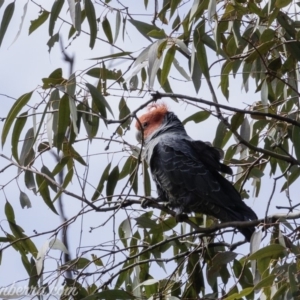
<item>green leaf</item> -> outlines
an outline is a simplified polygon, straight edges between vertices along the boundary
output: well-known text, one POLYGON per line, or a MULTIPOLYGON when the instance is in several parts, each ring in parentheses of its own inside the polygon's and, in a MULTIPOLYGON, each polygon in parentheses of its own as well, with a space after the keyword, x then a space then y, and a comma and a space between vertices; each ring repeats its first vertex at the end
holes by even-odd
POLYGON ((237 113, 235 113, 231 119, 231 130, 234 132, 241 126, 244 120, 244 114, 243 114, 239 112, 237 113))
POLYGON ((29 198, 26 193, 25 193, 21 191, 20 192, 20 198, 19 196, 21 206, 24 210, 24 207, 31 208, 32 206, 29 198))
POLYGON ((69 100, 69 103, 71 118, 74 132, 77 137, 79 130, 79 129, 77 125, 77 110, 75 102, 76 81, 76 77, 74 72, 70 77, 67 83, 67 85, 66 87, 69 100))
MULTIPOLYGON (((296 280, 295 276, 297 273, 298 272, 297 267, 295 263, 291 263, 288 268, 288 276, 290 287, 290 292, 293 294, 297 294, 295 293, 299 292, 299 284, 296 280)), ((293 299, 295 299, 294 297, 293 299)))
POLYGON ((29 28, 29 35, 38 28, 47 20, 49 16, 49 12, 48 12, 44 10, 43 11, 36 20, 31 21, 31 24, 29 28))
POLYGON ((76 24, 76 28, 73 26, 70 28, 68 36, 69 40, 76 32, 77 31, 78 33, 81 32, 81 25, 85 19, 86 17, 86 11, 84 9, 81 11, 80 3, 79 0, 76 4, 75 9, 75 13, 76 21, 75 19, 76 24), (80 21, 80 25, 79 23, 80 21))
POLYGON ((11 20, 12 16, 14 12, 15 5, 15 1, 13 1, 13 2, 7 5, 3 14, 0 27, 0 47, 2 43, 2 42, 9 24, 11 20))
POLYGON ((293 181, 294 183, 296 179, 299 178, 300 174, 300 169, 299 167, 294 165, 295 166, 292 166, 290 170, 290 174, 288 175, 287 180, 283 185, 281 189, 281 192, 288 188, 288 187, 292 185, 293 181))
MULTIPOLYGON (((113 53, 113 54, 103 56, 89 59, 90 60, 101 60, 109 58, 115 58, 120 57, 127 56, 132 54, 132 52, 128 52, 124 51, 124 52, 113 53)), ((96 76, 92 75, 92 70, 100 70, 100 68, 96 68, 89 70, 86 74, 91 76, 95 76, 94 77, 96 76)), ((97 74, 96 78, 99 78, 99 74, 97 74)))
MULTIPOLYGON (((49 169, 44 165, 43 165, 41 169, 41 172, 45 174, 49 177, 55 182, 55 179, 53 175, 49 169)), ((51 182, 49 180, 48 183, 51 189, 55 192, 57 192, 57 186, 51 182)))
MULTIPOLYGON (((168 78, 163 86, 162 84, 162 86, 163 90, 167 93, 173 93, 173 92, 169 83, 168 78)), ((161 69, 159 68, 157 72, 157 77, 160 84, 161 84, 161 69)), ((176 102, 178 102, 178 100, 176 98, 172 97, 170 98, 176 102)))
POLYGON ((89 45, 92 50, 94 47, 97 35, 97 26, 96 15, 94 6, 91 1, 92 0, 85 0, 85 6, 86 16, 89 24, 90 30, 90 41, 89 45))
POLYGON ((273 41, 266 42, 260 45, 254 49, 251 53, 245 60, 246 63, 253 63, 256 59, 265 54, 275 45, 276 41, 275 40, 271 40, 273 41))
POLYGON ((116 43, 120 30, 121 20, 121 14, 119 10, 118 10, 116 14, 116 21, 115 32, 114 43, 116 43))
POLYGON ((149 213, 146 213, 136 218, 134 218, 138 225, 142 228, 149 228, 155 230, 157 230, 157 225, 155 221, 150 218, 149 213))
POLYGON ((174 13, 177 9, 181 1, 182 0, 172 0, 170 6, 170 18, 172 17, 174 13))
POLYGON ((107 197, 107 201, 111 201, 112 199, 113 194, 114 196, 114 191, 117 183, 119 179, 119 169, 116 165, 109 175, 107 179, 106 192, 107 197))
POLYGON ((58 18, 60 12, 63 6, 64 2, 64 0, 55 0, 51 9, 51 13, 49 23, 49 35, 52 36, 53 36, 53 34, 55 23, 58 18))
POLYGON ((190 71, 193 70, 192 77, 193 84, 196 92, 197 94, 199 91, 201 86, 201 82, 202 72, 201 70, 198 62, 197 59, 196 60, 194 56, 194 60, 190 59, 190 62, 189 67, 190 71), (191 65, 193 61, 193 69, 191 65))
MULTIPOLYGON (((119 119, 122 119, 126 117, 131 113, 124 98, 125 97, 122 97, 119 103, 119 119)), ((130 118, 129 117, 126 121, 121 124, 121 126, 125 129, 131 122, 130 118)))
POLYGON ((25 136, 24 142, 22 148, 20 156, 20 165, 25 166, 32 163, 32 161, 34 158, 35 154, 33 149, 34 141, 34 131, 32 126, 27 132, 25 136))
POLYGON ((249 295, 253 291, 253 287, 250 287, 246 288, 239 292, 240 293, 235 293, 223 299, 226 300, 234 300, 241 299, 245 296, 249 295))
MULTIPOLYGON (((70 169, 66 175, 63 181, 62 188, 65 189, 72 180, 74 172, 73 169, 70 169)), ((54 198, 52 202, 56 201, 59 198, 63 191, 61 190, 63 189, 60 189, 56 196, 54 198)))
MULTIPOLYGON (((48 78, 42 78, 43 84, 42 88, 45 89, 52 88, 52 86, 61 85, 68 82, 62 77, 62 69, 60 68, 58 68, 51 73, 48 78)), ((59 95, 58 90, 55 89, 51 94, 50 101, 58 100, 59 99, 59 95)))
POLYGON ((23 95, 15 101, 15 102, 7 115, 2 131, 2 135, 1 137, 2 143, 2 147, 4 146, 8 133, 13 122, 17 115, 23 107, 27 104, 31 97, 33 92, 31 92, 23 95))
POLYGON ((16 161, 19 162, 18 151, 18 146, 20 135, 22 131, 27 120, 27 112, 23 112, 25 113, 20 114, 18 118, 16 119, 15 126, 14 126, 11 140, 12 152, 12 154, 16 161))
POLYGON ((70 267, 70 266, 75 269, 80 270, 80 269, 84 269, 90 265, 91 263, 92 262, 88 259, 83 257, 80 257, 69 261, 64 265, 62 266, 63 270, 65 267, 70 267))
POLYGON ((7 201, 6 200, 5 209, 5 213, 6 217, 9 222, 15 223, 15 216, 13 208, 9 202, 7 201))
POLYGON ((113 112, 111 108, 105 98, 99 90, 94 86, 88 83, 86 83, 87 88, 88 88, 95 103, 102 117, 106 118, 106 109, 105 109, 106 107, 113 116, 113 112))
POLYGON ((188 122, 192 121, 196 123, 199 123, 204 121, 210 117, 210 112, 208 111, 201 111, 199 112, 198 112, 190 116, 184 120, 182 121, 183 125, 187 124, 188 122))
POLYGON ((210 76, 209 73, 207 57, 205 48, 204 43, 200 40, 202 39, 202 35, 205 35, 204 28, 204 24, 203 22, 199 22, 201 23, 195 28, 194 35, 194 45, 197 51, 196 55, 198 63, 203 74, 207 80, 210 76))
POLYGON ((271 287, 273 284, 276 277, 276 275, 274 274, 272 274, 263 279, 255 285, 254 289, 257 290, 258 290, 265 287, 271 287))
POLYGON ((131 19, 127 20, 140 32, 143 36, 151 42, 151 40, 147 34, 153 30, 160 30, 157 26, 146 23, 139 21, 131 19))
POLYGON ((56 141, 56 146, 58 150, 58 151, 62 149, 64 141, 65 141, 65 136, 67 128, 70 124, 70 114, 69 101, 68 97, 65 93, 64 95, 59 102, 58 122, 56 141))
POLYGON ((153 30, 147 33, 149 34, 146 34, 150 37, 158 39, 163 39, 167 37, 167 36, 164 30, 162 29, 158 30, 153 30))
POLYGON ((63 143, 63 147, 62 149, 65 157, 71 157, 76 160, 81 164, 84 166, 86 166, 86 163, 81 156, 73 147, 73 146, 68 143, 63 143))
POLYGON ((25 185, 28 189, 33 191, 35 195, 37 193, 36 190, 35 182, 33 174, 30 170, 26 170, 25 173, 24 179, 25 183, 25 185))
POLYGON ((54 213, 58 215, 58 214, 51 200, 50 195, 49 189, 47 184, 45 184, 46 182, 43 176, 39 174, 36 174, 36 180, 39 190, 40 193, 43 199, 46 204, 54 213))
POLYGON ((75 16, 74 16, 75 18, 73 26, 77 31, 79 35, 81 31, 81 24, 83 20, 85 17, 82 18, 81 7, 80 1, 77 1, 75 4, 75 16))
POLYGON ((293 1, 291 0, 276 0, 275 3, 275 7, 280 8, 282 8, 287 6, 293 1))
POLYGON ((105 34, 110 44, 113 44, 113 38, 110 24, 106 16, 105 16, 103 21, 102 23, 102 27, 105 34))
POLYGON ((92 197, 92 201, 95 201, 99 196, 101 194, 104 187, 104 182, 107 181, 109 175, 109 171, 111 166, 111 163, 109 163, 104 170, 101 177, 97 187, 92 197))
POLYGON ((227 61, 227 63, 226 61, 222 67, 221 72, 221 83, 220 81, 221 90, 226 99, 228 100, 229 96, 229 74, 232 70, 233 64, 235 62, 227 61))
POLYGON ((89 107, 88 101, 85 98, 82 103, 81 103, 77 106, 77 110, 79 115, 79 120, 82 119, 87 133, 88 135, 89 140, 92 141, 92 138, 96 136, 98 130, 99 124, 99 119, 97 116, 91 115, 91 110, 89 107), (85 111, 86 113, 81 112, 81 111, 85 111))
POLYGON ((171 68, 172 63, 174 59, 176 51, 176 48, 174 44, 173 46, 169 48, 169 49, 166 53, 163 64, 161 74, 161 84, 163 85, 166 81, 167 77, 168 79, 169 72, 171 68))
POLYGON ((248 260, 256 260, 261 259, 266 257, 275 258, 277 257, 285 251, 285 247, 279 244, 272 244, 270 245, 265 247, 255 252, 248 257, 248 260))
POLYGON ((226 125, 221 121, 220 121, 216 131, 216 135, 214 140, 213 142, 213 146, 217 148, 221 148, 222 150, 223 141, 226 134, 228 130, 227 129, 226 125))
POLYGON ((47 44, 49 48, 48 51, 50 54, 52 47, 53 49, 54 44, 59 41, 59 33, 57 33, 51 37, 48 41, 47 44))

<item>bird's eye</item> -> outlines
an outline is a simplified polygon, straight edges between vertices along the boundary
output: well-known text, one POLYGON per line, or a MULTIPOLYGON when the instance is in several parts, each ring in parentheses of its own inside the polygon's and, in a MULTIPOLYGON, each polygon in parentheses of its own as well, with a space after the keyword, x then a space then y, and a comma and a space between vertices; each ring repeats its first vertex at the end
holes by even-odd
POLYGON ((144 129, 145 128, 148 126, 148 122, 144 122, 142 125, 144 129))

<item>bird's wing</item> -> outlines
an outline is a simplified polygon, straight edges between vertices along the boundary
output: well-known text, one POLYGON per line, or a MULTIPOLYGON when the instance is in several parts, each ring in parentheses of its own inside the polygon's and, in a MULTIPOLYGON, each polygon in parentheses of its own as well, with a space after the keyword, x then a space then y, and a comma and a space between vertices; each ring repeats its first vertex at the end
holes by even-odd
POLYGON ((217 171, 232 175, 232 169, 226 165, 220 162, 221 159, 223 159, 224 153, 222 149, 216 148, 212 146, 209 142, 196 141, 192 140, 186 140, 187 144, 188 142, 192 148, 196 151, 200 158, 206 166, 208 169, 212 168, 217 171))
MULTIPOLYGON (((245 205, 240 196, 231 183, 218 173, 218 162, 219 154, 213 153, 206 151, 196 151, 189 140, 165 137, 156 145, 152 156, 150 165, 153 178, 161 191, 163 191, 165 197, 173 202, 175 206, 184 206, 185 201, 189 201, 194 206, 200 206, 197 209, 193 206, 190 210, 197 211, 215 216, 223 221, 228 218, 221 214, 231 214, 238 220, 256 218, 255 213, 245 205), (216 166, 217 170, 213 171, 216 166)), ((187 206, 185 210, 187 213, 189 209, 187 206)))

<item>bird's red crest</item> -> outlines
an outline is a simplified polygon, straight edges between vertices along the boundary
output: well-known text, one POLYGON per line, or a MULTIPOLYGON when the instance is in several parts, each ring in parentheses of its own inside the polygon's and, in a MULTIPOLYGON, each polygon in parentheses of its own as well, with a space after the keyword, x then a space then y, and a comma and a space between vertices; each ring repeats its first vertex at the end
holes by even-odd
POLYGON ((141 130, 141 125, 143 126, 144 136, 144 138, 146 138, 159 127, 160 127, 163 121, 165 115, 168 111, 168 106, 164 103, 152 103, 147 108, 148 112, 143 115, 139 118, 139 122, 137 121, 135 127, 139 130, 141 130))

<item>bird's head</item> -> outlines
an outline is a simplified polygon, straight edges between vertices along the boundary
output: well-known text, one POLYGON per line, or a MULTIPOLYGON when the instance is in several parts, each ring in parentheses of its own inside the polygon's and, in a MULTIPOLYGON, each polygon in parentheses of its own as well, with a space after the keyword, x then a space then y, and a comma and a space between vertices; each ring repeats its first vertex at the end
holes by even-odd
POLYGON ((135 125, 137 130, 136 137, 138 141, 141 141, 143 136, 144 141, 146 141, 155 133, 161 131, 162 128, 164 133, 168 129, 174 128, 181 129, 185 132, 182 124, 175 114, 169 111, 167 105, 163 103, 154 103, 148 106, 148 111, 140 117, 138 119, 135 125))

